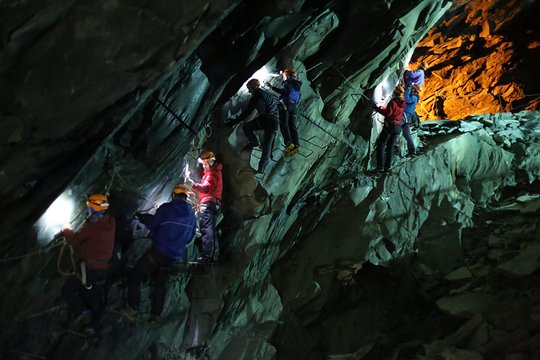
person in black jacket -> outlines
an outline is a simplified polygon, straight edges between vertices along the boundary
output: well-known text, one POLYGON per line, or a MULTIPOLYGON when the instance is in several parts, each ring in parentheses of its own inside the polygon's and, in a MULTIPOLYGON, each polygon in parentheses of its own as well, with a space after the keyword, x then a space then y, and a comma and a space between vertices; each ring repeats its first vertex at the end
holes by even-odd
POLYGON ((271 93, 261 88, 260 80, 254 79, 250 79, 246 85, 247 89, 252 96, 247 108, 243 112, 240 117, 234 120, 226 122, 227 125, 232 126, 243 121, 256 109, 259 115, 253 120, 248 122, 243 125, 243 130, 248 138, 249 142, 242 150, 249 151, 260 144, 255 133, 256 130, 264 130, 264 137, 262 145, 262 154, 258 166, 257 173, 263 173, 269 162, 270 154, 271 156, 274 141, 279 125, 277 99, 271 93))

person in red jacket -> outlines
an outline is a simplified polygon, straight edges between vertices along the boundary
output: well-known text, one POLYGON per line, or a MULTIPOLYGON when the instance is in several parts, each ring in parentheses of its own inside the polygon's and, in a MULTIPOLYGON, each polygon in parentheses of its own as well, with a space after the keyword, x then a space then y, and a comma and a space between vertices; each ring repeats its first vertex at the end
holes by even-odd
POLYGON ((377 171, 386 172, 390 169, 392 161, 394 144, 396 139, 400 134, 401 130, 401 122, 404 109, 406 105, 403 99, 403 95, 404 91, 402 87, 398 86, 393 90, 392 98, 386 107, 380 107, 374 104, 372 106, 374 110, 385 116, 383 128, 376 142, 376 163, 377 171))
POLYGON ((203 165, 200 171, 202 178, 200 183, 194 183, 191 179, 192 189, 197 192, 200 203, 199 218, 199 224, 202 240, 201 256, 196 260, 200 262, 210 263, 217 260, 219 256, 219 243, 215 227, 217 217, 220 212, 223 183, 222 178, 222 165, 216 161, 215 153, 208 151, 204 151, 199 155, 198 162, 203 165))
POLYGON ((61 292, 70 310, 76 317, 75 322, 87 325, 84 330, 89 336, 95 334, 95 328, 104 307, 104 286, 110 265, 110 260, 113 254, 115 237, 115 219, 107 212, 109 207, 107 196, 100 194, 89 195, 86 203, 89 215, 85 222, 79 231, 74 231, 69 228, 63 228, 62 233, 70 245, 79 249, 81 258, 84 263, 86 275, 86 282, 84 283, 76 276, 69 277, 62 286, 61 292))

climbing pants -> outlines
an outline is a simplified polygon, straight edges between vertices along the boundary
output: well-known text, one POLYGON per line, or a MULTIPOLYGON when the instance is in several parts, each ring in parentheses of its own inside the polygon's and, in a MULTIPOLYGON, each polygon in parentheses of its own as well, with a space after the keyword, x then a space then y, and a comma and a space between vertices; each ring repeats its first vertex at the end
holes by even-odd
POLYGON ((258 172, 263 172, 269 162, 269 159, 271 155, 274 141, 276 135, 278 124, 278 120, 260 116, 259 117, 244 124, 243 129, 246 136, 251 144, 255 145, 259 145, 255 131, 264 130, 264 137, 262 145, 262 152, 258 167, 258 172))
POLYGON ((151 314, 159 316, 163 309, 166 292, 167 279, 175 260, 167 257, 156 250, 152 248, 138 260, 129 277, 128 282, 128 290, 127 301, 129 306, 138 310, 140 303, 140 288, 141 282, 152 275, 155 276, 151 299, 152 299, 151 314))
POLYGON ((70 310, 75 316, 79 316, 86 310, 90 310, 94 321, 99 320, 105 305, 104 296, 104 285, 107 278, 108 269, 87 269, 86 272, 87 287, 84 287, 78 277, 74 276, 68 277, 62 286, 61 291, 62 295, 66 302, 70 310))
POLYGON ((279 111, 280 123, 280 127, 284 140, 286 146, 291 143, 295 145, 299 146, 299 138, 297 128, 297 104, 286 102, 286 108, 281 105, 279 111))
POLYGON ((202 240, 202 247, 201 256, 206 259, 217 260, 219 256, 219 241, 216 230, 216 221, 220 211, 220 205, 216 202, 206 202, 201 204, 199 214, 199 223, 202 240))
POLYGON ((376 157, 377 169, 383 169, 387 170, 391 167, 394 148, 394 143, 401 130, 401 125, 391 125, 389 126, 385 124, 382 131, 379 136, 376 143, 376 157))

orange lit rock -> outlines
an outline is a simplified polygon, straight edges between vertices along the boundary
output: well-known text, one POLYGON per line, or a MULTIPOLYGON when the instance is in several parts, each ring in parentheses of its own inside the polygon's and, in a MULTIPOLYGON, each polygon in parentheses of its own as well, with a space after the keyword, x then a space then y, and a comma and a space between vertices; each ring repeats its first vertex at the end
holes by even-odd
MULTIPOLYGON (((426 64, 426 81, 421 101, 417 110, 422 119, 461 119, 471 114, 491 113, 514 110, 513 102, 521 101, 518 111, 524 108, 536 110, 539 99, 527 99, 522 84, 512 81, 512 77, 508 76, 514 69, 517 58, 514 44, 503 35, 498 33, 502 26, 511 22, 521 11, 519 0, 506 1, 502 9, 500 2, 493 0, 475 0, 467 3, 459 2, 455 7, 455 15, 450 14, 448 19, 428 33, 418 46, 420 54, 415 60, 416 65, 422 62, 426 64), (452 29, 467 26, 469 31, 458 31, 454 37, 452 29), (529 100, 528 104, 522 105, 525 100, 529 100)), ((527 48, 534 49, 540 46, 539 42, 527 43, 527 48)))

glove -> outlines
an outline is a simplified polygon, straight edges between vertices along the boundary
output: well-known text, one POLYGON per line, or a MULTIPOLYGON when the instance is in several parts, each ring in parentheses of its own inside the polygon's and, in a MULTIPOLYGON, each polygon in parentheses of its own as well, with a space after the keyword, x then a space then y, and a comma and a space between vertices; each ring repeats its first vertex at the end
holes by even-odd
POLYGON ((238 123, 234 120, 232 120, 228 119, 228 120, 224 122, 225 125, 232 128, 233 126, 237 124, 238 123))
POLYGON ((149 214, 137 212, 135 215, 138 219, 138 220, 144 224, 149 218, 151 215, 149 214))

